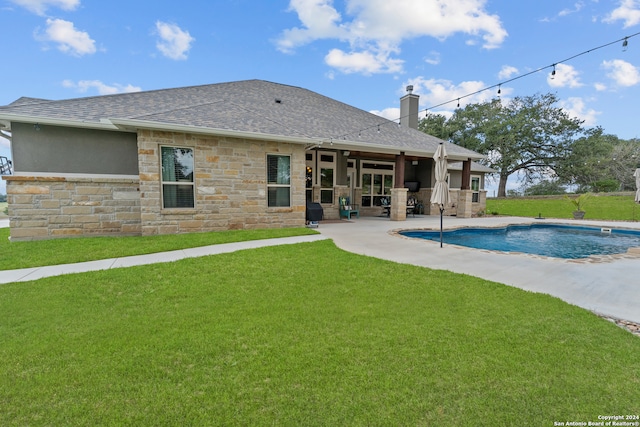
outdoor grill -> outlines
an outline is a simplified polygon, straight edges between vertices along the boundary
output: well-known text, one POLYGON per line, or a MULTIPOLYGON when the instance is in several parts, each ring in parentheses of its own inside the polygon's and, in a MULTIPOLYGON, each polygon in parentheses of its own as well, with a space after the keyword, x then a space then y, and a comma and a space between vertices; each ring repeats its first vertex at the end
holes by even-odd
POLYGON ((317 227, 319 221, 323 220, 323 210, 322 206, 318 203, 311 202, 307 202, 306 207, 306 219, 308 227, 317 227))

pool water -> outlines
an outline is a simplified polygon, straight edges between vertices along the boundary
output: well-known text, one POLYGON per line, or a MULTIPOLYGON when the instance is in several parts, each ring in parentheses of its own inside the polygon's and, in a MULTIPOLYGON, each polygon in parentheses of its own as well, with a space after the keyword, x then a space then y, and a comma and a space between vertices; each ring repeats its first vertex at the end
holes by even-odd
MULTIPOLYGON (((640 247, 640 231, 580 226, 572 226, 553 224, 531 224, 527 225, 511 225, 501 228, 463 228, 443 232, 443 243, 458 245, 479 249, 483 249, 507 252, 521 252, 559 258, 572 259, 584 258, 594 255, 606 255, 624 253, 631 247, 640 247)), ((409 237, 440 241, 440 231, 407 230, 399 233, 405 236, 409 237)))

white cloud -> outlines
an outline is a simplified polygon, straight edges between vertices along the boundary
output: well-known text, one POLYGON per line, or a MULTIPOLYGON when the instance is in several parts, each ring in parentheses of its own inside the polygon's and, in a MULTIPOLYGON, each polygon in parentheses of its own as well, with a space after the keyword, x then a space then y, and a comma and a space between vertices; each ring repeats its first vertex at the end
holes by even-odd
POLYGON ((330 66, 338 69, 347 74, 354 73, 360 73, 366 75, 377 73, 396 73, 402 71, 403 60, 389 58, 390 52, 380 52, 366 51, 346 53, 339 49, 334 49, 329 52, 325 58, 325 62, 330 66))
POLYGON ((278 49, 286 53, 291 53, 295 48, 319 39, 347 39, 349 36, 348 30, 340 25, 341 16, 332 6, 333 0, 291 0, 288 11, 297 13, 298 17, 304 28, 294 28, 284 30, 282 36, 277 42, 278 49))
POLYGON ((506 65, 502 67, 502 68, 498 74, 498 78, 501 80, 506 79, 508 79, 515 75, 517 75, 519 71, 516 67, 506 65))
POLYGON ((559 12, 558 16, 562 17, 565 16, 575 13, 579 12, 584 6, 584 2, 577 2, 576 4, 575 2, 573 9, 566 8, 559 12))
POLYGON ((603 91, 607 90, 607 86, 605 84, 597 82, 597 83, 594 84, 594 88, 598 91, 603 91))
POLYGON ((157 21, 156 24, 156 29, 160 39, 156 44, 156 46, 165 57, 176 60, 183 60, 187 59, 187 53, 190 49, 192 44, 195 40, 188 32, 173 24, 157 21))
POLYGON ((41 16, 45 15, 46 11, 49 7, 57 7, 61 9, 69 11, 74 10, 80 5, 80 0, 11 0, 13 3, 41 16))
POLYGON ((62 83, 64 87, 74 89, 81 93, 85 93, 91 89, 96 89, 99 95, 107 95, 119 93, 128 93, 141 91, 141 88, 130 84, 126 85, 118 84, 108 85, 98 80, 82 80, 77 82, 77 83, 70 80, 64 80, 62 83))
POLYGON ((613 23, 620 20, 624 21, 624 29, 640 23, 640 0, 621 0, 619 7, 615 9, 603 19, 604 22, 613 23))
POLYGON ((585 101, 579 97, 571 97, 566 100, 562 100, 558 102, 558 105, 570 115, 584 121, 584 126, 595 126, 597 123, 597 117, 600 113, 595 110, 587 108, 585 101))
MULTIPOLYGON (((414 93, 420 95, 420 103, 424 108, 428 108, 442 104, 446 104, 437 108, 445 110, 448 109, 452 110, 458 107, 458 98, 462 109, 467 104, 486 102, 492 98, 497 94, 488 90, 484 90, 487 86, 483 81, 467 81, 456 84, 448 80, 440 79, 426 79, 422 77, 418 77, 413 79, 409 79, 406 83, 402 85, 402 93, 407 85, 414 85, 414 93)), ((501 87, 501 96, 507 96, 513 91, 509 88, 501 87)))
POLYGON ((623 60, 613 60, 611 61, 603 61, 602 66, 605 70, 608 70, 607 76, 613 80, 619 86, 630 87, 640 83, 640 72, 635 66, 623 60))
POLYGON ((397 121, 400 116, 400 109, 391 107, 392 108, 388 108, 381 110, 371 110, 370 113, 375 114, 389 120, 393 121, 397 121))
POLYGON ((468 0, 453 2, 446 0, 405 0, 393 2, 386 0, 346 0, 345 14, 350 18, 346 20, 335 7, 333 0, 291 0, 289 10, 297 13, 302 26, 284 30, 276 43, 278 50, 287 53, 293 52, 296 48, 320 39, 331 39, 349 43, 351 52, 333 48, 325 60, 336 59, 338 64, 364 61, 377 63, 377 65, 363 67, 344 66, 346 73, 361 68, 365 73, 386 72, 401 66, 402 62, 390 56, 399 53, 399 47, 403 40, 426 36, 443 39, 458 33, 466 34, 473 38, 482 38, 484 48, 490 49, 498 47, 508 35, 498 16, 489 14, 485 10, 486 0, 468 0))
POLYGON ((95 41, 91 39, 88 33, 75 28, 74 23, 60 19, 47 19, 46 22, 47 27, 44 34, 35 36, 40 40, 53 42, 58 44, 58 49, 63 52, 76 56, 80 56, 88 54, 92 54, 96 52, 95 41))
POLYGON ((440 64, 441 60, 440 52, 432 51, 429 53, 429 57, 425 58, 425 62, 432 65, 436 65, 440 64))
POLYGON ((581 74, 572 66, 564 64, 555 64, 555 75, 551 71, 547 76, 547 83, 552 87, 557 88, 566 87, 573 88, 577 88, 584 85, 580 82, 579 74, 581 74))

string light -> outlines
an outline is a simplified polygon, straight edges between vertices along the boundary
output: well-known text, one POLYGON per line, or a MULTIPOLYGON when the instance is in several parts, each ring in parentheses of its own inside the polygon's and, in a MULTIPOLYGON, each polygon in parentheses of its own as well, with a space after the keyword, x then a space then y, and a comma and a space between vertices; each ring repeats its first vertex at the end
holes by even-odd
MULTIPOLYGON (((551 76, 552 80, 556 73, 556 65, 560 63, 566 63, 576 58, 606 47, 622 42, 623 51, 626 51, 628 46, 628 39, 638 36, 640 32, 636 32, 623 38, 586 50, 572 56, 545 66, 536 69, 501 82, 464 95, 456 99, 452 99, 424 109, 425 115, 428 116, 428 109, 433 110, 451 103, 457 100, 459 108, 461 99, 467 98, 492 89, 498 88, 497 93, 501 95, 501 86, 537 73, 552 67, 551 76)), ((380 133, 380 126, 389 123, 397 123, 396 121, 388 120, 383 123, 380 123, 358 130, 358 136, 361 137, 361 131, 373 128, 377 126, 377 132, 380 133)), ((354 133, 348 133, 340 136, 345 138, 354 133)), ((399 117, 398 122, 408 117, 409 116, 399 117)))

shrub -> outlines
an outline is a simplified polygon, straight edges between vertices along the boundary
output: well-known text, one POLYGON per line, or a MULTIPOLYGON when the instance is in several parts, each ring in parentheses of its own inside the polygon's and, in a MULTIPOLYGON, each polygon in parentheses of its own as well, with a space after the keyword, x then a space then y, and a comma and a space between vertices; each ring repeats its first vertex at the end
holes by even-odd
POLYGON ((597 193, 598 192, 614 192, 619 190, 621 184, 617 180, 613 179, 603 180, 595 182, 592 186, 592 190, 597 193))
POLYGON ((553 195, 562 194, 566 192, 566 188, 557 181, 549 181, 545 180, 533 185, 532 185, 524 190, 524 196, 547 195, 553 195))

